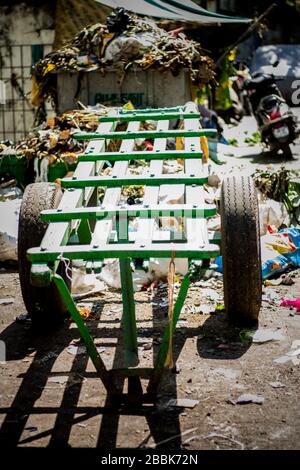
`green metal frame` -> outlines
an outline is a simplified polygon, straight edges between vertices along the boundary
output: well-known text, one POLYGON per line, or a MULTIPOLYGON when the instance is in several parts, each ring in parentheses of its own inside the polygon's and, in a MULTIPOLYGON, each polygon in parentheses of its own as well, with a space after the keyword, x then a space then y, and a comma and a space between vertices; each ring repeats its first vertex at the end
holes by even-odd
POLYGON ((217 239, 208 233, 206 219, 216 214, 216 206, 205 203, 203 185, 208 179, 207 163, 203 162, 199 136, 214 136, 215 130, 200 129, 197 108, 192 102, 184 107, 168 108, 152 110, 119 110, 99 119, 100 123, 96 132, 74 134, 75 138, 89 141, 85 152, 79 156, 79 161, 73 177, 62 179, 62 185, 67 188, 57 209, 43 211, 41 216, 49 225, 40 246, 28 250, 28 258, 32 262, 31 281, 35 286, 43 286, 55 283, 87 347, 87 351, 109 395, 119 401, 151 402, 155 399, 168 352, 170 334, 175 331, 191 280, 192 270, 183 278, 174 307, 173 324, 166 327, 153 368, 137 368, 138 362, 137 331, 132 273, 132 259, 167 258, 188 258, 192 267, 196 259, 203 263, 202 272, 209 266, 209 259, 218 256, 220 251, 217 239), (122 289, 123 311, 122 327, 124 336, 124 368, 108 370, 100 356, 64 280, 55 272, 61 258, 86 260, 86 272, 100 272, 106 258, 119 258, 122 289), (161 185, 184 185, 185 200, 183 204, 171 204, 159 203, 161 185), (143 203, 135 206, 120 204, 122 188, 131 185, 141 185, 145 186, 143 203), (164 232, 165 238, 155 231, 155 220, 161 217, 179 217, 183 227, 180 238, 177 233, 164 232), (163 174, 163 161, 171 158, 184 160, 184 173, 175 175, 163 174), (128 175, 129 162, 136 159, 142 159, 150 163, 143 175, 128 175), (135 138, 153 139, 154 145, 152 152, 135 150, 135 138), (184 137, 184 150, 166 150, 167 139, 171 137, 184 137), (117 374, 129 378, 129 392, 126 396, 117 388, 114 379, 117 374), (157 128, 152 131, 140 130, 141 122, 148 119, 157 122, 157 128), (107 145, 113 139, 122 139, 119 152, 107 152, 107 145), (184 129, 174 130, 169 128, 169 119, 183 119, 184 129), (133 217, 138 218, 138 228, 135 234, 128 233, 128 220, 133 217), (101 176, 106 160, 113 163, 110 176, 101 176), (97 196, 97 187, 105 188, 104 200, 100 203, 97 196), (143 394, 140 378, 149 378, 147 392, 143 394), (128 123, 126 131, 117 131, 117 122, 128 123), (77 233, 78 243, 70 242, 70 235, 77 233))

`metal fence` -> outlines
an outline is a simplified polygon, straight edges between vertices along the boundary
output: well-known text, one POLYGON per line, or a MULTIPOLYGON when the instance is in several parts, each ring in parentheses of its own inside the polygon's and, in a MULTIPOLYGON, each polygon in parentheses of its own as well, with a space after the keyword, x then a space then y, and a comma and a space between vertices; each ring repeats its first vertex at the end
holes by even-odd
POLYGON ((19 141, 33 127, 35 111, 31 103, 31 74, 32 66, 41 58, 52 50, 52 45, 48 44, 38 45, 26 44, 20 45, 0 45, 0 141, 7 140, 19 141))

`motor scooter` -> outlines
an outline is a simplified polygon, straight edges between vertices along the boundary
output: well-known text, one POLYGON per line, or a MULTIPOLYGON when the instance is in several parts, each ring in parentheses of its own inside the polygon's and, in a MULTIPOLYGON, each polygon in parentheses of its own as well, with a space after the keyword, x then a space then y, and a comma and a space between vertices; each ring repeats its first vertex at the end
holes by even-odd
POLYGON ((296 119, 294 115, 287 104, 280 91, 273 76, 261 73, 257 73, 250 79, 245 81, 244 88, 247 92, 253 113, 256 119, 262 141, 266 144, 271 152, 277 153, 280 149, 287 158, 293 158, 290 145, 300 134, 296 119))

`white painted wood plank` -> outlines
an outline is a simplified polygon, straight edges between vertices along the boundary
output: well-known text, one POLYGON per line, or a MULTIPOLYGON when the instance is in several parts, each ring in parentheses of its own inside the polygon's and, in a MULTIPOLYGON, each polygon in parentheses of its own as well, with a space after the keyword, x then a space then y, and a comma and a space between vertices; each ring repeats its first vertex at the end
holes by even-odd
MULTIPOLYGON (((55 246, 61 245, 65 237, 73 226, 72 222, 54 222, 49 224, 42 241, 41 246, 46 249, 51 249, 55 246)), ((94 188, 87 188, 86 190, 78 189, 71 191, 65 191, 58 207, 63 210, 71 209, 82 205, 84 194, 87 201, 91 195, 94 188)), ((74 175, 78 177, 86 177, 95 175, 95 162, 79 162, 75 170, 74 175)), ((105 140, 103 139, 98 141, 90 141, 86 149, 86 153, 92 150, 96 152, 101 152, 105 151, 105 140)), ((106 132, 114 129, 115 124, 111 123, 102 123, 98 126, 97 131, 106 132)), ((100 163, 103 167, 104 161, 100 163)))
MULTIPOLYGON (((137 232, 135 238, 135 244, 141 244, 151 241, 153 236, 153 232, 155 225, 155 219, 140 217, 138 221, 138 227, 137 232)), ((149 205, 151 208, 151 205, 156 205, 158 201, 160 186, 145 186, 145 191, 143 200, 143 204, 149 205)), ((163 169, 163 160, 154 160, 150 162, 149 169, 149 174, 155 174, 155 176, 161 176, 163 169)), ((154 151, 161 151, 165 150, 167 141, 166 139, 155 139, 154 144, 154 151)), ((157 130, 167 130, 169 125, 169 120, 163 120, 158 122, 157 126, 157 130)))
MULTIPOLYGON (((98 245, 109 242, 110 235, 113 225, 113 220, 109 220, 105 221, 100 221, 96 222, 91 242, 91 246, 98 245)), ((121 189, 123 189, 119 187, 117 188, 108 188, 105 193, 103 201, 103 205, 109 205, 110 208, 117 206, 121 196, 121 189)), ((112 171, 112 176, 125 176, 129 165, 129 161, 117 161, 114 165, 112 171)), ((133 150, 135 143, 134 139, 130 139, 122 141, 120 148, 120 152, 130 152, 133 150)), ((133 132, 138 131, 140 126, 140 122, 130 122, 127 129, 133 132)))
MULTIPOLYGON (((199 243, 199 247, 200 249, 209 243, 206 220, 204 219, 194 219, 188 216, 185 221, 185 230, 188 243, 199 243)), ((204 205, 204 191, 203 186, 196 185, 194 186, 186 186, 186 197, 185 202, 188 204, 204 205)), ((199 176, 207 173, 207 165, 202 163, 202 159, 200 157, 199 160, 187 159, 185 161, 185 173, 188 175, 193 174, 199 176)), ((197 138, 185 138, 185 150, 195 149, 196 152, 201 150, 200 138, 196 137, 197 138)), ((198 119, 192 119, 184 122, 184 128, 194 130, 199 129, 200 124, 198 119)), ((192 102, 188 107, 189 111, 196 109, 196 105, 192 102)))

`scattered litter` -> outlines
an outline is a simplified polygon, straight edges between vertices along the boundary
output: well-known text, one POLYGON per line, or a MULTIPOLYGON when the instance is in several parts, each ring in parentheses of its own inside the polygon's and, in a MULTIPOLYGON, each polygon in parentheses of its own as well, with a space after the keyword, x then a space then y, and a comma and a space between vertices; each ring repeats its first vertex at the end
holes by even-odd
POLYGON ((280 356, 280 357, 273 360, 274 363, 280 364, 284 364, 290 361, 291 361, 291 357, 290 357, 286 355, 282 356, 280 356))
POLYGON ((156 303, 156 305, 162 308, 164 308, 168 306, 168 299, 166 298, 167 299, 163 299, 158 303, 156 303))
POLYGON ((38 431, 38 428, 35 426, 28 426, 24 428, 24 430, 30 432, 34 432, 38 431))
MULTIPOLYGON (((274 233, 269 233, 261 237, 261 250, 262 272, 262 276, 264 280, 268 279, 269 277, 283 273, 288 269, 300 268, 300 229, 289 227, 291 228, 286 228, 274 233)), ((214 262, 217 266, 217 271, 222 273, 222 257, 218 256, 214 262)), ((263 300, 268 301, 270 300, 263 296, 263 300)))
POLYGON ((10 297, 6 298, 1 298, 0 301, 0 305, 7 305, 13 303, 14 303, 15 299, 13 298, 9 298, 10 297))
POLYGON ((65 384, 67 382, 68 378, 67 376, 57 376, 55 377, 50 377, 48 380, 49 382, 54 383, 65 384))
MULTIPOLYGON (((169 259, 154 258, 150 258, 148 268, 147 270, 135 268, 132 274, 133 278, 134 292, 143 290, 145 286, 149 286, 153 282, 157 280, 164 280, 167 278, 169 266, 169 259)), ((101 280, 110 287, 117 289, 121 289, 121 283, 119 266, 119 262, 115 258, 110 260, 106 260, 106 264, 102 269, 101 273, 97 275, 97 278, 101 280)), ((175 260, 176 272, 177 274, 184 275, 188 270, 188 260, 179 258, 175 260)), ((165 305, 159 305, 162 307, 165 305)))
POLYGON ((300 363, 300 358, 298 357, 292 357, 292 361, 293 365, 299 365, 300 363))
POLYGON ((217 349, 224 350, 228 350, 230 349, 230 345, 223 343, 219 344, 216 348, 217 349))
POLYGON ((29 315, 27 314, 29 313, 25 313, 18 315, 15 319, 15 321, 18 323, 31 323, 31 319, 29 315))
POLYGON ((214 368, 209 371, 209 375, 214 375, 221 376, 230 381, 232 381, 236 380, 239 375, 240 377, 241 372, 238 370, 222 368, 214 368))
POLYGON ((280 276, 281 277, 270 279, 268 279, 264 281, 265 286, 270 286, 287 285, 291 285, 295 284, 294 275, 294 273, 292 272, 290 273, 285 273, 280 276))
POLYGON ((251 403, 258 404, 260 405, 264 403, 265 398, 262 396, 251 394, 243 394, 239 396, 236 402, 236 404, 247 404, 251 403))
POLYGON ((215 308, 216 313, 217 312, 220 312, 225 310, 225 305, 223 304, 217 304, 215 308))
POLYGON ((280 331, 276 331, 269 329, 258 329, 254 334, 252 337, 252 342, 255 343, 261 344, 262 343, 273 341, 280 341, 285 339, 285 337, 280 331))
POLYGON ((77 268, 72 268, 72 292, 74 299, 82 298, 83 295, 88 296, 93 295, 97 293, 100 293, 106 290, 106 286, 104 282, 102 282, 98 279, 96 274, 86 274, 84 270, 77 268))
POLYGON ((242 341, 251 342, 259 344, 272 341, 280 341, 286 338, 282 335, 281 331, 277 330, 265 329, 259 329, 257 330, 242 330, 240 333, 240 337, 242 341))
POLYGON ((199 405, 199 400, 185 399, 186 398, 182 399, 178 398, 179 399, 172 399, 167 403, 167 407, 177 407, 190 408, 194 408, 198 403, 199 405))
POLYGON ((292 343, 291 349, 294 349, 300 347, 300 340, 294 340, 292 343))
POLYGON ((193 436, 184 441, 184 445, 185 445, 193 441, 194 440, 198 440, 216 438, 221 438, 229 441, 233 443, 238 445, 241 449, 242 450, 244 450, 244 444, 241 443, 241 442, 234 439, 228 436, 223 435, 216 432, 212 432, 208 434, 203 436, 198 436, 200 435, 193 436))
POLYGON ((274 229, 279 230, 288 216, 288 213, 285 206, 282 202, 278 202, 271 199, 267 200, 259 203, 260 235, 266 235, 268 232, 268 228, 271 226, 274 231, 274 229))
POLYGON ((272 289, 264 289, 263 292, 262 297, 262 301, 266 302, 272 305, 278 305, 279 303, 279 294, 275 291, 272 289))
POLYGON ((294 340, 291 346, 291 350, 284 355, 279 357, 279 358, 274 359, 273 362, 279 364, 283 364, 287 363, 291 361, 294 365, 299 365, 300 361, 300 358, 297 356, 300 356, 300 340, 294 340))
POLYGON ((276 233, 270 233, 261 237, 262 274, 264 280, 275 274, 279 274, 285 271, 289 268, 295 268, 300 267, 300 230, 295 228, 285 228, 276 233))
MULTIPOLYGON (((168 274, 170 260, 166 258, 150 258, 149 263, 149 271, 153 274, 153 279, 166 279, 168 274)), ((185 275, 188 270, 188 260, 183 258, 176 258, 175 261, 175 268, 176 274, 185 275)))
MULTIPOLYGON (((4 183, 0 183, 0 202, 22 198, 22 193, 21 189, 17 186, 17 182, 15 179, 11 179, 13 180, 2 182, 4 183)), ((4 144, 0 144, 0 153, 2 153, 1 150, 1 146, 4 144)), ((1 165, 2 161, 0 164, 1 165)))
POLYGON ((289 214, 290 219, 287 224, 288 226, 295 225, 300 222, 299 202, 300 188, 298 173, 294 170, 289 170, 282 166, 279 170, 273 172, 267 169, 261 170, 256 170, 253 176, 254 181, 257 187, 264 195, 266 197, 276 201, 283 202, 289 214))
POLYGON ((217 302, 217 301, 221 300, 221 295, 219 293, 212 289, 203 289, 202 292, 202 294, 206 299, 217 302))
POLYGON ((89 320, 91 316, 92 308, 93 304, 91 303, 81 303, 76 305, 81 317, 85 320, 89 320))
POLYGON ((191 433, 197 430, 198 428, 199 427, 195 427, 193 428, 192 428, 182 432, 183 433, 178 434, 164 440, 157 443, 152 444, 147 447, 153 448, 155 448, 158 446, 166 443, 175 439, 183 437, 183 436, 191 433))
POLYGON ((292 357, 300 355, 300 348, 294 350, 292 350, 287 353, 287 356, 292 356, 292 357))
POLYGON ((50 360, 58 357, 59 353, 51 351, 50 352, 40 359, 36 360, 35 362, 39 364, 43 364, 49 361, 50 360))
POLYGON ((281 284, 282 283, 282 279, 280 278, 276 278, 278 279, 269 279, 265 280, 264 285, 267 286, 277 286, 281 284))
POLYGON ((85 354, 86 352, 86 347, 84 346, 75 346, 72 344, 71 344, 67 347, 67 351, 69 354, 76 355, 85 354))
POLYGON ((283 383, 279 382, 269 382, 270 385, 274 388, 282 388, 286 387, 283 383))
POLYGON ((213 310, 214 310, 212 306, 203 304, 198 307, 194 308, 194 312, 192 313, 200 313, 206 315, 204 314, 208 314, 213 310))

